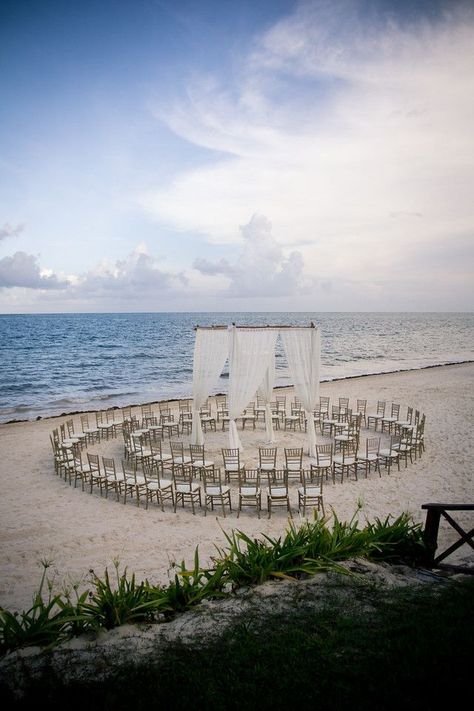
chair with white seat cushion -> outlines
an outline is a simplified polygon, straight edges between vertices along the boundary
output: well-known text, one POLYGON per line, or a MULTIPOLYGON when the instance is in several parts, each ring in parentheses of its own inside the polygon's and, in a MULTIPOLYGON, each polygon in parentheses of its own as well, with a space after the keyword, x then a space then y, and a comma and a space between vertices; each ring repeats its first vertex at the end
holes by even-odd
POLYGON ((237 448, 222 448, 222 453, 224 465, 225 481, 229 484, 231 477, 238 478, 239 474, 246 468, 240 461, 240 450, 237 448))
POLYGON ((206 459, 205 454, 204 445, 196 445, 190 444, 189 448, 191 463, 190 461, 194 476, 198 475, 202 479, 204 469, 208 473, 214 474, 215 465, 214 461, 206 459))
POLYGON ((261 475, 263 474, 267 475, 275 472, 276 468, 277 447, 259 447, 259 464, 258 468, 261 475))
POLYGON ((232 509, 230 487, 222 483, 221 472, 220 468, 214 469, 210 470, 203 467, 202 474, 204 493, 205 511, 206 516, 209 505, 212 511, 216 504, 221 506, 223 516, 226 517, 225 508, 228 504, 230 512, 232 509))
POLYGON ((170 500, 174 509, 174 482, 172 478, 166 478, 162 476, 160 471, 155 468, 150 462, 144 464, 143 469, 143 474, 146 484, 145 488, 146 500, 146 509, 148 509, 148 502, 153 500, 155 496, 157 503, 161 506, 161 510, 164 511, 164 504, 165 500, 170 500))
POLYGON ((105 477, 106 499, 110 488, 116 492, 117 502, 122 492, 122 488, 125 484, 125 478, 123 472, 116 472, 115 460, 112 458, 102 457, 103 470, 105 477))
POLYGON ((244 469, 239 472, 238 506, 237 515, 238 518, 243 506, 247 506, 256 507, 258 518, 260 518, 261 502, 260 473, 258 469, 244 469))
POLYGON ((294 478, 300 480, 301 482, 303 469, 303 447, 284 448, 285 464, 285 471, 288 479, 294 478))
POLYGON ((303 518, 305 515, 307 506, 317 507, 318 513, 321 509, 324 516, 324 511, 323 494, 323 471, 313 468, 309 470, 303 470, 302 483, 298 490, 298 509, 303 508, 303 518))
POLYGON ((126 504, 127 494, 135 497, 137 506, 140 506, 140 497, 142 494, 146 494, 146 488, 147 482, 145 477, 137 473, 136 461, 126 461, 122 460, 122 469, 124 477, 124 504, 126 504))
POLYGON ((275 506, 285 506, 291 517, 292 515, 290 505, 288 483, 288 475, 286 470, 278 470, 268 476, 267 500, 268 518, 270 518, 272 513, 272 508, 275 506))
POLYGON ((316 459, 310 460, 310 476, 325 475, 326 482, 330 473, 335 483, 333 467, 333 444, 316 444, 316 459))
POLYGON ((176 512, 177 505, 181 502, 183 509, 187 500, 191 503, 193 515, 195 514, 195 504, 197 503, 201 508, 202 504, 201 485, 193 479, 193 473, 191 468, 180 468, 174 469, 173 474, 174 490, 175 494, 174 505, 174 511, 176 512))
POLYGON ((381 476, 379 459, 380 443, 380 437, 369 437, 366 441, 364 454, 357 454, 357 469, 360 466, 364 468, 366 479, 373 465, 379 476, 381 476))
POLYGON ((381 464, 387 468, 388 475, 390 473, 391 465, 396 463, 400 472, 400 456, 399 447, 401 443, 401 437, 398 435, 391 435, 389 446, 379 450, 379 460, 381 464))

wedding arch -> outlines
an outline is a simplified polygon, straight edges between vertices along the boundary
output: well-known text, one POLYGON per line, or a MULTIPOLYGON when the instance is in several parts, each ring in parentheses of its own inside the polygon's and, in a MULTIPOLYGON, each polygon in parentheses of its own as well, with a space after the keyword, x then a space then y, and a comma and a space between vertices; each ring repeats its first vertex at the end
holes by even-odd
MULTIPOLYGON (((300 398, 308 423, 313 423, 313 413, 319 402, 320 352, 320 330, 312 323, 308 326, 227 326, 196 327, 193 370, 193 418, 192 443, 204 444, 204 437, 198 412, 217 383, 227 360, 229 364, 229 388, 228 399, 229 421, 229 447, 242 449, 235 421, 258 391, 262 394, 266 407, 266 433, 268 442, 274 442, 270 404, 274 387, 275 371, 275 345, 279 335, 286 354, 290 374, 296 396, 300 398)), ((310 456, 315 456, 316 438, 315 427, 307 426, 307 451, 310 456)))

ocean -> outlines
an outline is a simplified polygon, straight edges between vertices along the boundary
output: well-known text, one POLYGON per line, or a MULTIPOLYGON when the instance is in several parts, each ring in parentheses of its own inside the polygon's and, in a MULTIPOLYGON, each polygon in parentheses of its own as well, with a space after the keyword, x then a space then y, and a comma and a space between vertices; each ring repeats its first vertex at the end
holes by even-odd
MULTIPOLYGON (((194 327, 235 323, 239 325, 309 325, 312 320, 321 330, 321 380, 340 379, 359 375, 415 369, 436 365, 474 360, 474 313, 211 313, 62 314, 0 315, 0 422, 30 419, 72 412, 101 409, 181 397, 191 397, 194 338, 194 327)), ((291 385, 283 350, 277 341, 276 364, 276 385, 291 385)), ((214 392, 226 392, 228 378, 224 372, 214 392)))

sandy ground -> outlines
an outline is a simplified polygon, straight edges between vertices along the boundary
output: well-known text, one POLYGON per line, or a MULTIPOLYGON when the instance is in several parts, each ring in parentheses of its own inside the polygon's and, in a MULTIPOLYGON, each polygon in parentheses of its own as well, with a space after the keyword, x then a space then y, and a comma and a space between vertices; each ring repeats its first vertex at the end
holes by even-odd
MULTIPOLYGON (((0 426, 1 527, 0 532, 0 605, 12 609, 24 609, 30 605, 41 575, 41 560, 53 561, 49 574, 55 577, 55 585, 85 583, 90 568, 100 574, 117 559, 140 579, 147 578, 152 582, 168 582, 171 563, 184 560, 191 565, 196 545, 203 564, 225 543, 224 532, 238 528, 253 536, 261 534, 281 535, 288 523, 288 514, 283 508, 275 510, 270 520, 264 511, 259 521, 254 510, 244 511, 238 520, 234 511, 225 518, 198 510, 195 516, 188 507, 174 513, 169 503, 163 512, 154 504, 147 510, 129 501, 125 507, 112 492, 107 500, 95 490, 92 495, 70 485, 55 475, 49 433, 68 418, 63 417, 0 426)), ((410 404, 426 414, 426 450, 421 459, 388 475, 382 468, 382 477, 373 472, 368 478, 326 484, 324 490, 326 514, 332 507, 340 519, 350 519, 358 508, 360 522, 408 511, 417 522, 426 520, 420 505, 428 502, 473 503, 474 363, 391 374, 362 377, 321 384, 321 394, 329 396, 333 405, 341 395, 349 397, 352 405, 358 397, 368 399, 368 413, 374 412, 378 400, 400 403, 402 414, 410 404)), ((239 430, 244 448, 243 461, 248 467, 257 462, 257 448, 265 442, 264 424, 260 421, 256 429, 239 430)), ((206 457, 222 464, 221 447, 228 447, 228 434, 219 431, 206 434, 206 457)), ((123 453, 123 439, 119 437, 89 446, 88 451, 114 457, 119 464, 123 453)), ((284 464, 284 447, 301 445, 305 440, 304 433, 280 430, 277 434, 278 462, 284 464)), ((441 524, 439 539, 441 549, 458 537, 446 523, 441 524)), ((456 554, 455 559, 473 562, 473 550, 466 545, 456 554)), ((290 491, 294 521, 298 522, 296 483, 292 483, 290 491)), ((465 528, 472 528, 474 515, 470 513, 456 516, 465 528)), ((80 431, 80 417, 74 415, 75 431, 80 431)), ((180 437, 187 447, 189 435, 180 437)), ((362 430, 362 443, 369 432, 362 430)), ((233 503, 238 503, 233 487, 233 503)))

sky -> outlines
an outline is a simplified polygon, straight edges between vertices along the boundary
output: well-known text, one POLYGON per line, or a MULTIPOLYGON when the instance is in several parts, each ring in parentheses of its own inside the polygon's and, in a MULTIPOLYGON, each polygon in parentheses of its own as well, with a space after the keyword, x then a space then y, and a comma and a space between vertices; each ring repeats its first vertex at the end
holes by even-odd
POLYGON ((474 1, 409 0, 100 0, 2 0, 0 12, 0 313, 187 311, 473 311, 474 300, 474 1))

